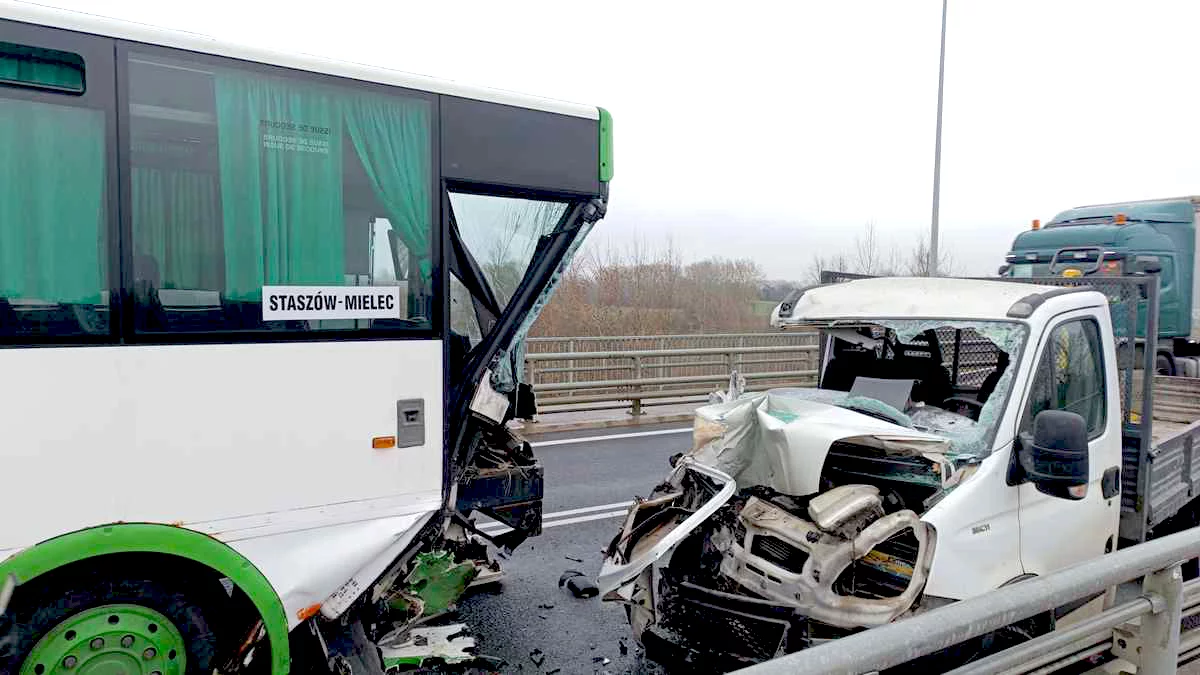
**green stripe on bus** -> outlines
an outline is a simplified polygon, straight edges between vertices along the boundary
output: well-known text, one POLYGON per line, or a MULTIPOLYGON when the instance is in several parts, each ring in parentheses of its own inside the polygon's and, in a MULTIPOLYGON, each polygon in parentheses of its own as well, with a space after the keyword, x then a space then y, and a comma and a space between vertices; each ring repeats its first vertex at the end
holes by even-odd
POLYGON ((78 531, 56 537, 24 550, 0 562, 0 580, 12 574, 19 584, 15 596, 20 594, 20 584, 27 583, 46 573, 72 563, 104 555, 122 553, 158 553, 186 558, 204 565, 226 576, 249 597, 262 617, 271 648, 273 675, 287 675, 290 665, 288 624, 282 603, 267 579, 253 564, 227 545, 209 536, 184 528, 165 525, 133 523, 108 525, 78 531))
POLYGON ((601 182, 608 182, 612 179, 614 170, 613 163, 613 122, 611 114, 603 108, 598 108, 599 112, 599 178, 601 182))

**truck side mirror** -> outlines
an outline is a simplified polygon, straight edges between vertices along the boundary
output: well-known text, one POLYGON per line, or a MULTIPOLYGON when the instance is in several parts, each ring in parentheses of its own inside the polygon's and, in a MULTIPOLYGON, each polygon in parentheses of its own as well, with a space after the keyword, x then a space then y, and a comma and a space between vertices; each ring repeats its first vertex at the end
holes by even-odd
POLYGON ((1032 434, 1024 433, 1020 436, 1019 463, 1025 475, 1039 491, 1051 496, 1072 500, 1080 500, 1086 496, 1089 475, 1087 425, 1083 417, 1076 413, 1059 410, 1046 410, 1037 414, 1034 420, 1032 434))

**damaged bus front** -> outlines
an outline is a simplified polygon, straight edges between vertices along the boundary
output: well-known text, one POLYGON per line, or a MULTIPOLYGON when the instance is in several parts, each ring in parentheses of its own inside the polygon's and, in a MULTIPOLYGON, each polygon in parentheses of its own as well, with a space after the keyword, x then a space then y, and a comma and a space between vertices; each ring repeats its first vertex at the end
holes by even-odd
POLYGON ((736 390, 695 412, 692 451, 676 460, 667 480, 633 505, 621 530, 608 547, 599 582, 604 599, 625 604, 634 633, 653 659, 725 670, 763 660, 870 627, 1004 583, 1016 556, 995 538, 964 538, 980 509, 1012 517, 982 519, 977 528, 1015 527, 1015 502, 1000 494, 1005 480, 988 480, 984 475, 1004 471, 1005 463, 989 460, 1013 381, 1013 367, 1027 342, 1028 326, 1018 321, 931 318, 915 307, 912 315, 890 320, 852 311, 848 318, 804 317, 795 322, 820 330, 820 386, 814 389, 788 388, 747 394, 736 390), (955 541, 941 552, 938 533, 951 533, 955 541), (965 572, 960 564, 969 559, 975 571, 965 572))
POLYGON ((510 434, 506 421, 533 414, 533 392, 521 382, 522 342, 572 256, 605 212, 613 170, 612 119, 604 109, 419 77, 387 69, 262 49, 25 3, 0 2, 0 274, 0 477, 0 644, 0 673, 111 672, 167 673, 322 672, 357 675, 471 658, 459 626, 432 625, 482 573, 494 579, 488 544, 505 551, 540 531, 543 473, 528 443, 510 434), (503 536, 487 537, 470 520, 478 512, 512 526, 503 536), (46 485, 56 485, 61 497, 46 500, 46 485))

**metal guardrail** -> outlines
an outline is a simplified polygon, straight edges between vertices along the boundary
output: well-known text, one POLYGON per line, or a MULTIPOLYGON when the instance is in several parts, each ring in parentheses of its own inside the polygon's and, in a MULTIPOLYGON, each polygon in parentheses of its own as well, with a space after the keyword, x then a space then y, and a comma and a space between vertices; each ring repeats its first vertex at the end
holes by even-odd
POLYGON ((724 347, 777 346, 787 344, 815 344, 815 333, 772 331, 733 333, 706 333, 659 335, 593 336, 539 337, 529 338, 526 342, 529 353, 612 351, 707 348, 724 347))
POLYGON ((640 416, 647 405, 704 401, 708 395, 728 382, 732 371, 736 370, 747 379, 747 389, 786 386, 812 386, 816 383, 818 350, 816 333, 791 332, 723 335, 669 336, 634 336, 619 338, 544 338, 535 341, 526 358, 525 378, 533 385, 542 412, 597 410, 629 407, 631 415, 640 416), (551 344, 573 346, 668 344, 680 342, 719 344, 726 345, 685 348, 636 348, 556 352, 537 351, 551 344))
POLYGON ((1180 562, 1200 556, 1200 527, 1114 552, 1054 573, 1006 586, 981 596, 949 604, 891 624, 869 630, 737 671, 744 675, 763 675, 801 673, 871 673, 903 664, 1061 607, 1105 592, 1122 583, 1144 577, 1141 595, 1072 625, 1048 633, 950 671, 954 675, 1008 673, 1052 672, 1107 652, 1135 664, 1139 675, 1165 675, 1175 672, 1178 664, 1200 656, 1200 628, 1181 632, 1182 618, 1200 614, 1200 579, 1183 582, 1180 562))
MULTIPOLYGON (((645 406, 700 402, 729 382, 731 371, 736 370, 746 378, 748 391, 787 386, 816 386, 820 354, 816 330, 794 330, 753 333, 644 336, 535 338, 528 341, 524 376, 538 395, 539 410, 545 413, 629 408, 633 416, 641 415, 645 406)), ((944 364, 956 386, 977 385, 995 366, 995 347, 985 339, 957 342, 953 330, 940 333, 943 354, 951 355, 944 364)))

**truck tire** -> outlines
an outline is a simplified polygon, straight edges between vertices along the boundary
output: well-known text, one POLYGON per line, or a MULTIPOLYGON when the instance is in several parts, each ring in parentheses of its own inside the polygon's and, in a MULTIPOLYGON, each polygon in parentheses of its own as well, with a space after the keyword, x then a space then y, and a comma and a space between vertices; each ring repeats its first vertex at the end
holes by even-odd
POLYGON ((1159 352, 1156 357, 1156 374, 1160 376, 1175 376, 1175 367, 1174 360, 1167 354, 1159 352))
POLYGON ((218 641, 203 607, 179 591, 152 580, 81 578, 60 586, 18 589, 8 612, 0 620, 0 672, 16 675, 51 675, 79 670, 90 664, 98 668, 125 668, 114 672, 157 673, 164 675, 211 672, 218 641))

